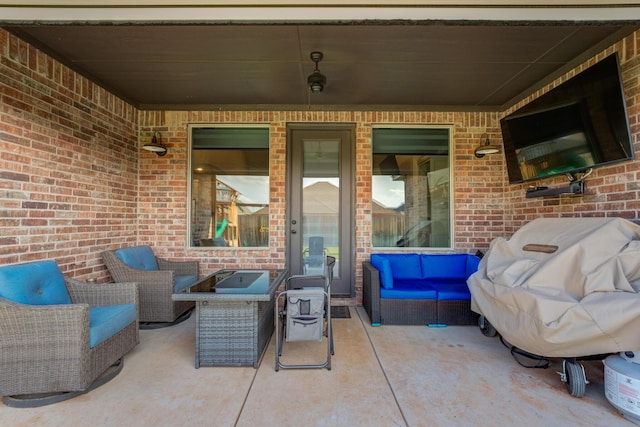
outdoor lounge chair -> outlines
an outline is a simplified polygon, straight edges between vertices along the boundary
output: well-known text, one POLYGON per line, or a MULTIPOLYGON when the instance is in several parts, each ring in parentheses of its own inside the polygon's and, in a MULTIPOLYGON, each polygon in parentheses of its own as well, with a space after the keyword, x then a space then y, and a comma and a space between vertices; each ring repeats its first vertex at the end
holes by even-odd
POLYGON ((139 246, 123 248, 114 251, 110 250, 102 252, 102 258, 112 277, 115 282, 134 282, 138 283, 140 299, 140 328, 147 329, 172 325, 180 322, 188 318, 194 306, 194 301, 172 301, 172 294, 184 291, 197 281, 199 265, 197 261, 170 261, 155 257, 151 246, 139 246))
POLYGON ((55 261, 41 261, 0 267, 0 392, 6 405, 13 407, 36 407, 58 402, 87 392, 115 377, 121 371, 123 357, 139 342, 137 314, 138 293, 136 283, 120 283, 107 286, 84 283, 64 276, 55 261))

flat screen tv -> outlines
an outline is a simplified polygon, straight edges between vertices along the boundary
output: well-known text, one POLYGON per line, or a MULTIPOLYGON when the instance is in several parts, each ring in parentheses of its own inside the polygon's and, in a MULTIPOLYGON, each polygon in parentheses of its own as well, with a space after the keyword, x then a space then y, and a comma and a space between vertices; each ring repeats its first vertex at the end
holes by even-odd
POLYGON ((599 166, 632 159, 634 155, 630 135, 626 105, 623 93, 617 54, 613 54, 580 73, 501 120, 501 125, 507 169, 510 183, 522 183, 564 174, 574 180, 574 174, 582 173, 599 166))

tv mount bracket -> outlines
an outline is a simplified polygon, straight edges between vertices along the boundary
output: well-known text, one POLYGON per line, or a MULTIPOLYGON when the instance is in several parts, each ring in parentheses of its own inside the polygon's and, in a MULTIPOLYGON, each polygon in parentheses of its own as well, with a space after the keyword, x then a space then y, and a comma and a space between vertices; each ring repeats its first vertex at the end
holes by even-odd
POLYGON ((552 196, 563 194, 567 194, 580 195, 584 194, 586 189, 585 178, 589 176, 592 172, 592 168, 587 169, 587 170, 574 173, 566 173, 565 175, 569 181, 569 185, 564 187, 552 188, 537 186, 528 187, 526 191, 526 198, 530 198, 552 196))

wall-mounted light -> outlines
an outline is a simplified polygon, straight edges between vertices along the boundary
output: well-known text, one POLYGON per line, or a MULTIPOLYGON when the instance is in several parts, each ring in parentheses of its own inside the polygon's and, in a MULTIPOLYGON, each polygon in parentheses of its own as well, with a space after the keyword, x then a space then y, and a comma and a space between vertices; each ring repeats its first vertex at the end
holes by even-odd
POLYGON ((315 62, 315 68, 312 74, 308 76, 307 82, 311 92, 317 93, 323 91, 325 85, 327 80, 325 76, 321 74, 318 68, 318 64, 323 58, 323 52, 315 51, 310 54, 311 59, 315 62))
POLYGON ((488 154, 495 154, 500 153, 500 146, 492 144, 491 143, 487 134, 483 134, 480 139, 480 145, 474 150, 474 154, 476 158, 481 158, 488 154))
POLYGON ((167 153, 167 149, 160 141, 160 133, 157 131, 155 131, 152 137, 151 143, 144 144, 142 148, 148 151, 154 152, 159 156, 163 156, 167 153))

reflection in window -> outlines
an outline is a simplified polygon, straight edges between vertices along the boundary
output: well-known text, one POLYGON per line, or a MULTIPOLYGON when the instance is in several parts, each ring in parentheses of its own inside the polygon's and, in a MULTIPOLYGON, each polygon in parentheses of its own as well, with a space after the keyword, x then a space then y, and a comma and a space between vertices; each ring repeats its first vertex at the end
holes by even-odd
POLYGON ((268 246, 269 228, 269 134, 266 128, 191 127, 191 180, 190 197, 191 201, 190 224, 191 246, 201 246, 264 247, 268 246))
POLYGON ((373 247, 420 247, 447 248, 451 247, 450 217, 450 178, 449 129, 423 128, 416 129, 400 128, 373 128, 373 169, 372 173, 373 217, 373 247))

